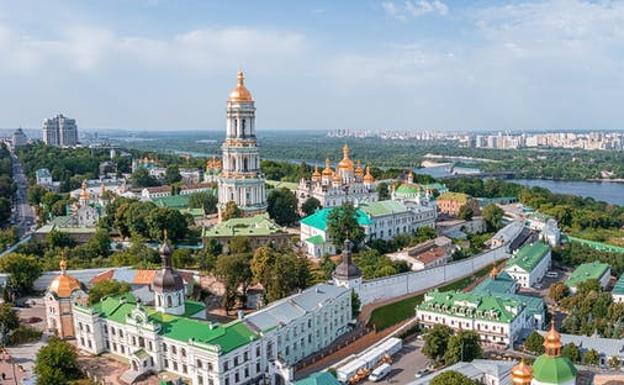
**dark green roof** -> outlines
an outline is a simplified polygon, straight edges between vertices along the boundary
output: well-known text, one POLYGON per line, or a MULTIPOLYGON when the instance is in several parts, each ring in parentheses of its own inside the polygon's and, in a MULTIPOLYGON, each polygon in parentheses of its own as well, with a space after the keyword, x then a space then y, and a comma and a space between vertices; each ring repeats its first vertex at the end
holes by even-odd
POLYGON ((310 243, 314 245, 321 245, 325 242, 322 236, 320 235, 315 235, 306 239, 305 241, 310 243))
MULTIPOLYGON (((323 231, 327 231, 327 222, 329 215, 334 208, 324 208, 302 219, 301 223, 315 228, 323 231)), ((368 226, 372 223, 365 212, 360 209, 356 209, 357 220, 358 224, 362 226, 368 226)))
POLYGON ((536 359, 532 367, 534 379, 542 383, 551 384, 562 384, 568 382, 576 377, 577 370, 573 364, 568 358, 562 357, 551 357, 546 355, 542 355, 536 359))
POLYGON ((531 272, 542 260, 550 250, 549 246, 543 242, 539 241, 532 244, 526 245, 519 249, 517 253, 507 262, 507 266, 510 267, 515 265, 521 268, 527 272, 531 272))
MULTIPOLYGON (((212 324, 206 321, 190 318, 185 314, 193 314, 200 310, 196 303, 190 301, 186 303, 187 308, 184 316, 179 316, 162 313, 150 307, 144 307, 150 321, 160 324, 159 334, 164 337, 183 342, 187 342, 192 339, 196 342, 219 346, 222 353, 226 353, 245 345, 259 338, 258 334, 253 331, 242 322, 238 320, 225 324, 212 324)), ((128 293, 120 296, 106 297, 101 301, 90 308, 102 317, 124 325, 128 317, 137 306, 135 298, 132 294, 128 293)))
POLYGON ((340 383, 331 373, 327 372, 316 372, 305 378, 294 382, 295 385, 340 385, 340 383))
POLYGON ((172 195, 170 196, 155 198, 152 200, 155 205, 159 207, 164 207, 172 209, 181 209, 188 208, 189 203, 190 199, 190 195, 172 195))
POLYGON ((582 282, 592 279, 598 280, 609 270, 610 266, 606 263, 594 262, 579 265, 574 271, 565 283, 568 287, 575 287, 582 282))

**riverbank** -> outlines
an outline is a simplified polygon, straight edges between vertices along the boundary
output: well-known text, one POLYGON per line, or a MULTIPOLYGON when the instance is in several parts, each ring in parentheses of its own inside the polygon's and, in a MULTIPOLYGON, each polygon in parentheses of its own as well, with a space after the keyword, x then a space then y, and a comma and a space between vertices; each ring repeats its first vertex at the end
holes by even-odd
POLYGON ((613 204, 624 205, 624 183, 608 183, 596 181, 567 181, 544 179, 512 179, 508 181, 530 187, 540 187, 548 189, 554 193, 576 195, 578 196, 592 198, 598 201, 602 201, 613 204))

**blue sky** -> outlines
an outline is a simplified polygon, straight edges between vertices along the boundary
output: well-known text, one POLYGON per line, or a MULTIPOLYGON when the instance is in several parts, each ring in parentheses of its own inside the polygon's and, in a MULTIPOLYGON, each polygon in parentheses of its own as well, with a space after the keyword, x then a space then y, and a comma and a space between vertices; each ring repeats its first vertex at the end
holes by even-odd
POLYGON ((240 66, 246 71, 249 86, 257 102, 259 129, 389 128, 419 130, 518 129, 624 129, 624 1, 592 1, 570 0, 536 1, 368 0, 352 1, 236 1, 162 0, 0 1, 0 127, 38 127, 42 119, 58 112, 77 118, 80 127, 170 130, 183 129, 223 129, 224 103, 240 66))

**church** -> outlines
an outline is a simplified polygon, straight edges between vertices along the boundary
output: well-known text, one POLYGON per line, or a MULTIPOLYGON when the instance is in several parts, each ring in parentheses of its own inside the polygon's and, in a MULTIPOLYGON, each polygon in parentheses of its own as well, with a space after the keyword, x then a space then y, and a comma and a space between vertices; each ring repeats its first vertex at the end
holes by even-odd
POLYGON ((355 205, 368 202, 374 202, 378 200, 378 192, 375 190, 374 179, 368 166, 365 171, 359 161, 356 167, 350 157, 350 151, 349 147, 346 143, 343 147, 343 158, 338 164, 336 170, 332 170, 329 158, 326 160, 325 167, 321 173, 317 165, 310 179, 302 178, 296 191, 296 195, 301 205, 308 199, 312 197, 317 199, 322 207, 329 208, 340 206, 345 203, 349 202, 355 205))

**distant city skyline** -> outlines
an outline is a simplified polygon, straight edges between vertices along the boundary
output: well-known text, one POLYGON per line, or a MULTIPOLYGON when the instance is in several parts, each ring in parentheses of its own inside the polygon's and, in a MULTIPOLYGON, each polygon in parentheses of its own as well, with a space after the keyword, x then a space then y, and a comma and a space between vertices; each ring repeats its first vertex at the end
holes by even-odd
POLYGON ((257 125, 259 134, 264 130, 304 130, 369 129, 468 131, 503 130, 615 130, 624 128, 624 74, 624 2, 567 0, 537 1, 506 1, 395 0, 291 2, 227 2, 148 0, 102 2, 70 0, 0 2, 0 127, 40 128, 44 118, 60 113, 76 118, 80 130, 224 130, 225 101, 235 82, 237 69, 244 69, 259 110, 257 125))

